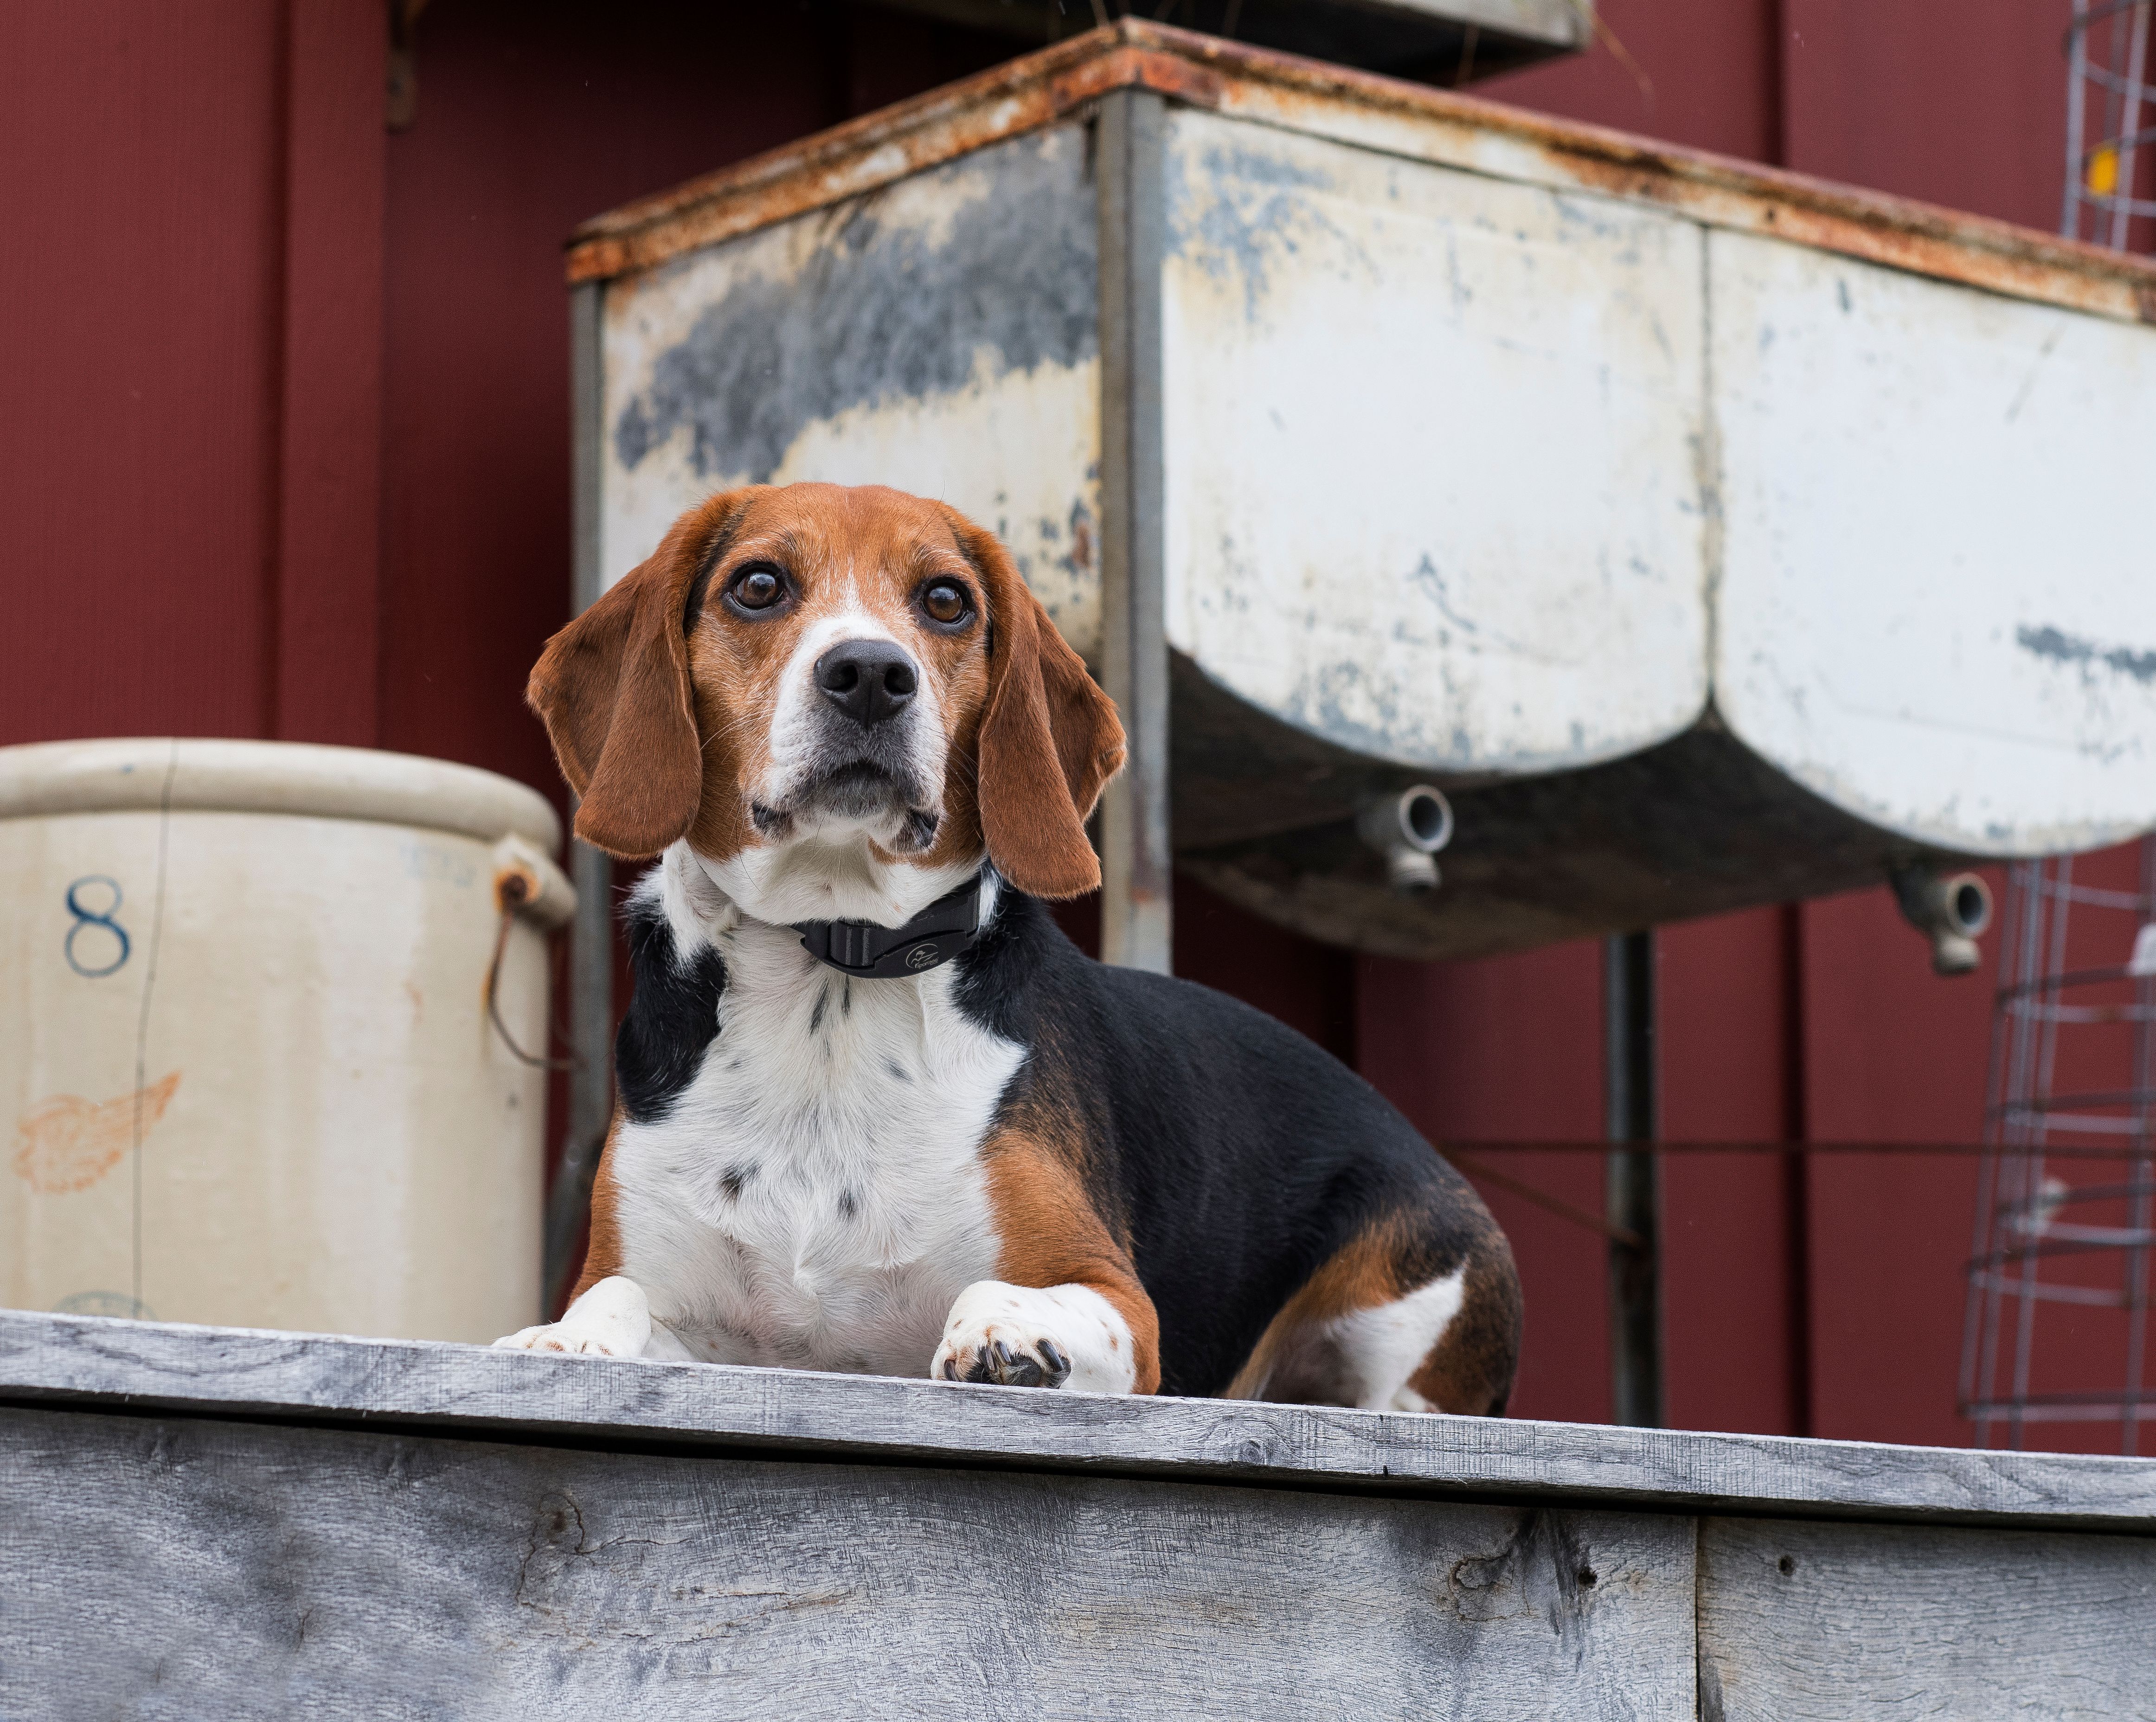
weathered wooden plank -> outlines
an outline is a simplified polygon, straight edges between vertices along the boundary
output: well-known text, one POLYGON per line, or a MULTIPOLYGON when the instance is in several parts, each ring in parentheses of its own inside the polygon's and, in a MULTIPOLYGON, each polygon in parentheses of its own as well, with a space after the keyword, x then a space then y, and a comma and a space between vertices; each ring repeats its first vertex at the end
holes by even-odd
POLYGON ((2156 1460, 1928 1448, 1187 1400, 1128 1399, 785 1371, 608 1361, 473 1348, 0 1312, 0 1399, 123 1402, 161 1408, 274 1414, 282 1420, 382 1420, 405 1426, 454 1421, 465 1432, 501 1432, 541 1441, 567 1435, 615 1447, 652 1442, 846 1452, 953 1465, 998 1465, 1429 1493, 1438 1491, 1527 1500, 1588 1497, 1599 1505, 2112 1528, 2156 1522, 2156 1460))
POLYGON ((1090 1478, 559 1450, 411 1436, 20 1409, 0 1412, 0 1493, 8 1503, 0 1712, 14 1721, 80 1716, 670 1718, 1398 1717, 1691 1719, 1694 1526, 1683 1518, 1512 1509, 1090 1478))
POLYGON ((1945 1716, 1961 1722, 2064 1717, 2156 1717, 2156 1539, 1982 1529, 1717 1519, 1702 1524, 1700 1555, 1699 1673, 1702 1722, 1908 1722, 1945 1716))

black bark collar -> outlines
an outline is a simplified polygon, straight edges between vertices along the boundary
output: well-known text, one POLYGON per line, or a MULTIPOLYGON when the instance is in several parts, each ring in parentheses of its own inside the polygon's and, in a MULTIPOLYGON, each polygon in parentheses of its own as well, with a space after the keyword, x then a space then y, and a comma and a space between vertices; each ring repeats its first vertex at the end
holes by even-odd
POLYGON ((800 935, 803 948, 819 960, 852 978, 901 978, 925 973, 971 949, 980 936, 981 876, 978 876, 934 902, 900 927, 890 928, 857 920, 824 920, 790 923, 800 935))

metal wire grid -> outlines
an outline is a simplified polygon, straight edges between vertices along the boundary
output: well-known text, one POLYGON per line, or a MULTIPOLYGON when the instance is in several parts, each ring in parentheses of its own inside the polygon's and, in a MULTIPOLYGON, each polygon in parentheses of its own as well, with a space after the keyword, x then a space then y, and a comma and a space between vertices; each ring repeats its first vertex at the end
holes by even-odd
POLYGON ((2069 59, 2067 157, 2061 231, 2065 235, 2121 249, 2128 248, 2135 218, 2156 218, 2156 197, 2138 196, 2143 152, 2156 146, 2156 85, 2150 82, 2153 0, 2077 0, 2066 39, 2069 59))
MULTIPOLYGON (((2071 856, 2017 863, 2011 869, 1988 1081, 1985 1135, 1968 1277, 1959 1399, 1983 1447, 2003 1428, 2008 1445, 2020 1447, 2029 1423, 2118 1421, 2122 1452, 2136 1452, 2143 1422, 2156 1422, 2156 1394, 2147 1384, 2151 1258, 2156 1255, 2156 837, 2143 843, 2138 892, 2076 885, 2071 856), (2119 1312, 2123 1365, 2117 1390, 2034 1390, 2041 1309, 2046 1304, 2119 1312), (2120 1070, 2127 1086, 2057 1091, 2061 1036, 2073 1047, 2071 1068, 2120 1070), (2080 944, 2118 959, 2069 970, 2068 929, 2076 907, 2083 912, 2080 944), (2110 1160, 2116 1169, 2076 1185, 2046 1166, 2047 1158, 2085 1171, 2091 1158, 2110 1160), (2126 1030, 2125 1058, 2094 1040, 2099 1027, 2126 1030), (2111 1204, 2115 1225, 2072 1219, 2074 1210, 2111 1204), (2089 916, 2100 917, 2093 942, 2086 929, 2089 916)), ((2156 217, 2156 197, 2138 197, 2147 153, 2156 152, 2156 86, 2149 78, 2156 0, 2076 0, 2067 36, 2068 115, 2062 234, 2120 250, 2152 234, 2135 220, 2156 217)))
POLYGON ((2118 1421, 2123 1452, 2137 1452, 2143 1422, 2156 1422, 2156 1392, 2147 1385, 2150 1266, 2156 1252, 2156 967, 2133 961, 2139 931, 2156 922, 2156 838, 2143 844, 2138 892, 2106 890, 2075 883, 2071 856, 2017 863, 2011 871, 1991 1054, 1985 1140, 1994 1149, 1981 1160, 1961 1369, 1961 1412, 1976 1423, 1978 1446, 1990 1447, 2003 1424, 2007 1445, 2020 1447, 2028 1423, 2118 1421), (2034 1391, 2041 1309, 2048 1303, 2121 1312, 2123 1353, 2118 1387, 2034 1391), (2071 1183, 2046 1166, 2046 1152, 2107 1148, 2114 1159, 2092 1182, 2071 1183), (2127 1086, 2061 1091, 2056 1087, 2062 1039, 2075 1045, 2070 1069, 2117 1068, 2127 1086), (2068 928, 2076 910, 2084 925, 2077 945, 2117 953, 2117 962, 2068 969, 2068 928), (2124 1223, 2093 1224, 2071 1216, 2101 1203, 2124 1223), (2123 1029, 2127 1056, 2092 1036, 2123 1029), (2093 940, 2085 923, 2097 917, 2093 940))

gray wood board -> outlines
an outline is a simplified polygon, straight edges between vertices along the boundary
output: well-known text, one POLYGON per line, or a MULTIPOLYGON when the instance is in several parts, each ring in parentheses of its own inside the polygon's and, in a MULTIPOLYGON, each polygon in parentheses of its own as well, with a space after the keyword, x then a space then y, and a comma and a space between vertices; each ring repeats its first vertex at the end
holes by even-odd
POLYGON ((0 1398, 270 1415, 285 1421, 366 1420, 546 1442, 569 1437, 613 1447, 659 1442, 843 1453, 886 1459, 1196 1478, 1676 1509, 2138 1530, 2156 1524, 2156 1460, 1932 1448, 1348 1411, 1214 1401, 1121 1398, 798 1372, 574 1358, 419 1342, 382 1341, 0 1312, 0 1398))
POLYGON ((1702 1524, 1700 1547, 1699 1675, 1702 1722, 1906 1722, 1945 1716, 1960 1722, 2024 1722, 2067 1717, 2156 1718, 2156 1539, 1971 1529, 1710 1519, 1702 1524))
POLYGON ((0 1411, 0 1494, 7 1500, 7 1632, 0 1637, 0 1713, 15 1722, 58 1717, 672 1718, 1692 1718, 1695 1524, 1638 1513, 1568 1512, 1091 1477, 557 1449, 411 1435, 18 1407, 0 1411))

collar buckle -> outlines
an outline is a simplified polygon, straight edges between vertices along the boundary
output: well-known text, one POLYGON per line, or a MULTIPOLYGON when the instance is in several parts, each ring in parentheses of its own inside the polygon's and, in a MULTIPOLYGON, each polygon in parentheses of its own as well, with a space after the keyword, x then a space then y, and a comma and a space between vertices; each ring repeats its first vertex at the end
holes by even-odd
POLYGON ((902 978, 927 973, 970 949, 978 939, 981 879, 978 876, 932 903, 898 928, 855 920, 811 921, 792 924, 804 949, 822 963, 852 978, 902 978))

